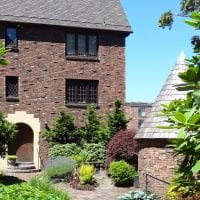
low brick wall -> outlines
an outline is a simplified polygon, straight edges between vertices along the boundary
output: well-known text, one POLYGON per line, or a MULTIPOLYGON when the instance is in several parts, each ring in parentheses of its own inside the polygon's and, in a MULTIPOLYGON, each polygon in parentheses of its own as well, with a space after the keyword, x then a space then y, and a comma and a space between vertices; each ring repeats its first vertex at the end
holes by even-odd
MULTIPOLYGON (((146 174, 146 173, 152 176, 165 181, 169 181, 173 174, 174 168, 176 164, 176 162, 172 155, 172 150, 168 148, 166 148, 167 141, 165 140, 139 140, 140 148, 138 155, 138 165, 139 179, 140 187, 145 190, 146 174)), ((147 189, 152 192, 160 196, 163 196, 166 190, 167 184, 163 183, 160 181, 154 179, 148 175, 147 180, 147 189)))

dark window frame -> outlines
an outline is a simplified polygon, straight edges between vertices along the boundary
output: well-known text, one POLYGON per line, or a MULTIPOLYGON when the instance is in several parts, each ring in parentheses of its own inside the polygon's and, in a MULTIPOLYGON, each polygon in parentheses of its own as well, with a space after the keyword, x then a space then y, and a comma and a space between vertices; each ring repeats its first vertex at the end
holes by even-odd
POLYGON ((66 105, 69 106, 75 106, 79 107, 82 106, 84 107, 88 105, 89 104, 93 104, 98 105, 98 89, 99 81, 97 80, 78 79, 77 79, 66 79, 65 83, 66 89, 66 105), (85 100, 84 102, 79 101, 80 99, 80 90, 79 86, 83 86, 84 87, 83 91, 85 91, 85 100), (91 101, 92 97, 93 99, 94 97, 93 98, 91 93, 90 95, 90 90, 89 90, 91 85, 95 87, 95 92, 96 96, 94 101, 91 101), (73 93, 69 94, 69 87, 72 86, 71 88, 74 88, 74 92, 71 92, 73 93), (74 100, 70 100, 70 98, 72 97, 73 95, 74 97, 74 100), (71 96, 71 97, 69 97, 70 94, 71 96))
POLYGON ((65 54, 67 58, 83 58, 88 59, 86 58, 91 59, 97 59, 98 55, 99 45, 99 37, 97 33, 78 32, 74 32, 68 31, 66 34, 65 50, 65 54), (86 37, 85 42, 86 51, 86 55, 78 55, 78 35, 84 35, 86 37), (73 34, 75 38, 75 54, 68 54, 67 44, 68 44, 67 38, 67 34, 73 34), (90 56, 89 53, 89 36, 95 36, 96 38, 96 44, 95 46, 96 50, 95 55, 90 56))
POLYGON ((140 106, 139 108, 138 106, 138 116, 140 117, 144 117, 146 113, 146 108, 144 106, 140 106))
POLYGON ((18 31, 18 27, 14 25, 6 25, 5 28, 5 48, 11 50, 18 50, 18 34, 19 36, 18 31), (9 45, 8 39, 9 39, 7 36, 7 30, 8 28, 12 28, 16 29, 16 45, 9 45))
POLYGON ((5 79, 5 92, 6 100, 9 101, 18 101, 19 99, 19 77, 17 76, 6 76, 5 79), (17 90, 13 92, 8 88, 10 87, 9 84, 16 84, 16 89, 14 90, 17 90))

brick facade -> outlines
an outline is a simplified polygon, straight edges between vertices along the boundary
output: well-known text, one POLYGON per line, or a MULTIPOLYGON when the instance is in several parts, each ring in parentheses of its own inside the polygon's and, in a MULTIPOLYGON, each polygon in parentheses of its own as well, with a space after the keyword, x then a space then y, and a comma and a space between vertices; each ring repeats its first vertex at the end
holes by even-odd
MULTIPOLYGON (((141 188, 144 189, 146 188, 146 177, 145 175, 146 173, 152 176, 165 181, 169 182, 173 174, 174 168, 176 164, 176 162, 172 154, 172 150, 168 148, 166 148, 167 141, 166 140, 158 139, 147 140, 141 139, 143 140, 138 140, 140 148, 138 155, 138 163, 139 183, 141 188)), ((154 179, 149 176, 147 178, 147 187, 148 191, 150 191, 158 195, 162 196, 166 193, 167 184, 160 181, 154 179)))
MULTIPOLYGON (((98 90, 98 112, 103 115, 112 109, 115 99, 118 98, 124 101, 125 95, 125 35, 119 32, 98 31, 99 39, 98 60, 67 60, 65 56, 65 45, 67 29, 51 26, 42 26, 19 24, 18 27, 18 42, 19 52, 11 52, 7 53, 6 57, 10 62, 9 66, 0 68, 0 106, 2 111, 8 114, 17 111, 26 111, 27 113, 34 114, 34 117, 39 118, 41 126, 41 132, 43 132, 46 124, 51 126, 53 117, 55 117, 61 109, 66 107, 65 98, 65 79, 82 79, 97 80, 99 81, 98 90), (19 76, 19 102, 7 102, 5 95, 5 76, 19 76)), ((85 112, 85 108, 76 107, 70 108, 69 111, 74 114, 78 127, 83 123, 83 113, 85 112)), ((47 156, 47 145, 41 138, 40 143, 40 149, 42 160, 47 156)), ((4 42, 5 34, 4 24, 0 24, 0 38, 2 42, 4 42)))
POLYGON ((136 131, 140 128, 139 125, 140 120, 141 122, 144 121, 146 114, 150 112, 152 107, 152 104, 148 103, 133 102, 131 103, 126 103, 124 107, 126 115, 128 116, 126 117, 131 119, 130 120, 128 124, 127 128, 131 130, 136 130, 136 131), (139 114, 139 110, 140 108, 144 108, 145 110, 145 112, 143 116, 140 116, 139 114))

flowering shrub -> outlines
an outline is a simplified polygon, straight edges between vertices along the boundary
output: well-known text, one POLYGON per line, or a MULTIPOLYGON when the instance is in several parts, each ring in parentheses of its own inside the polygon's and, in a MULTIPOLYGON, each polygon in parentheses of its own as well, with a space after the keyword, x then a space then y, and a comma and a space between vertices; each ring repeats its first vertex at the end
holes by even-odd
POLYGON ((121 131, 114 136, 111 140, 107 146, 106 157, 106 163, 108 167, 109 163, 113 161, 124 160, 130 163, 132 163, 135 159, 136 161, 137 147, 138 147, 137 143, 134 138, 135 132, 136 131, 124 130, 126 131, 121 131))

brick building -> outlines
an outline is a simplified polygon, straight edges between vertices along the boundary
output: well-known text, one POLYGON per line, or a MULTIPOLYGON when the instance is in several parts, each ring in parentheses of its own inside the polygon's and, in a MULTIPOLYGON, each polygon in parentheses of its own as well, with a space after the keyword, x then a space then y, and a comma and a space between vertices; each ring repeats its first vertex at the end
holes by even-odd
MULTIPOLYGON (((16 138, 15 145, 7 147, 9 154, 17 154, 19 162, 33 162, 36 168, 41 168, 41 162, 47 157, 47 143, 41 138, 41 134, 45 129, 45 125, 51 126, 53 117, 57 115, 61 109, 66 107, 75 115, 77 125, 81 125, 86 107, 89 103, 96 103, 99 113, 104 114, 111 110, 117 97, 124 102, 125 94, 125 38, 132 32, 119 0, 113 0, 109 1, 103 0, 99 1, 89 0, 84 1, 76 0, 61 0, 57 1, 45 0, 2 0, 0 6, 0 39, 10 51, 5 57, 11 62, 6 68, 0 68, 0 103, 1 111, 5 112, 9 121, 17 124, 19 132, 16 138)), ((6 167, 6 161, 2 167, 6 167)))
POLYGON ((135 130, 137 131, 141 126, 144 121, 146 114, 150 112, 151 110, 152 105, 151 103, 139 102, 128 102, 130 103, 125 103, 124 109, 127 116, 130 120, 127 127, 128 129, 135 130))
POLYGON ((170 131, 157 128, 159 126, 166 126, 168 125, 165 118, 166 117, 158 116, 160 112, 162 104, 168 104, 171 100, 178 99, 183 99, 186 95, 185 91, 176 91, 176 85, 181 84, 181 80, 178 76, 179 73, 185 71, 187 68, 187 66, 183 52, 181 54, 174 68, 166 81, 157 98, 155 102, 152 106, 152 109, 150 113, 148 113, 141 127, 137 133, 135 137, 139 144, 140 149, 138 155, 138 168, 140 187, 144 189, 146 188, 150 191, 160 195, 163 195, 166 190, 167 185, 167 181, 169 182, 173 174, 174 168, 176 164, 176 161, 173 157, 171 149, 167 148, 166 146, 168 143, 169 139, 175 139, 177 136, 177 130, 170 131), (160 179, 161 181, 157 180, 160 179))

